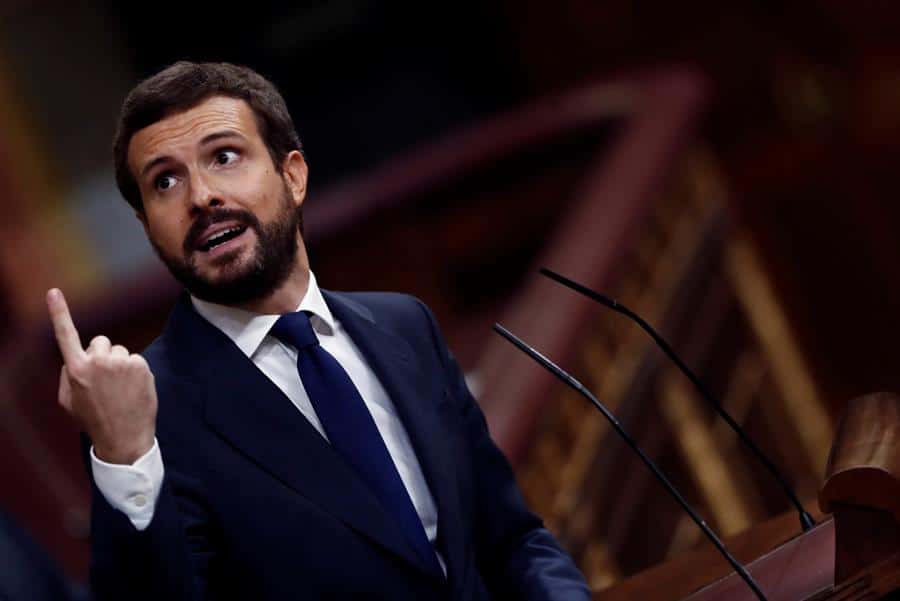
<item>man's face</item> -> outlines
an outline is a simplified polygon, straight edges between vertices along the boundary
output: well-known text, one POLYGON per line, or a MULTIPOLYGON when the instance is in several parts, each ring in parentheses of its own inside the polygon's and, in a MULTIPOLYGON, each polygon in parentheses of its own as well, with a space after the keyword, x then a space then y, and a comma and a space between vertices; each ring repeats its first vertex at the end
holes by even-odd
POLYGON ((259 133, 252 110, 244 101, 215 95, 191 109, 165 118, 135 133, 129 144, 129 166, 138 183, 144 206, 144 214, 139 216, 157 253, 176 278, 198 297, 225 304, 238 304, 264 297, 282 283, 295 265, 299 240, 300 208, 305 197, 306 166, 299 152, 290 152, 282 164, 282 173, 278 172, 259 133))

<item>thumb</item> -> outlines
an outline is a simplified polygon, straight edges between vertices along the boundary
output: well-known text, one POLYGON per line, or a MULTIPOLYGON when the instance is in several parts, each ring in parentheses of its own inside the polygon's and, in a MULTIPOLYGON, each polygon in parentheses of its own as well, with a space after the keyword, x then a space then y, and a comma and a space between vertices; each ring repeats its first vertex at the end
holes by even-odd
POLYGON ((70 414, 72 414, 72 389, 67 370, 65 365, 63 365, 61 370, 58 397, 59 404, 70 414))

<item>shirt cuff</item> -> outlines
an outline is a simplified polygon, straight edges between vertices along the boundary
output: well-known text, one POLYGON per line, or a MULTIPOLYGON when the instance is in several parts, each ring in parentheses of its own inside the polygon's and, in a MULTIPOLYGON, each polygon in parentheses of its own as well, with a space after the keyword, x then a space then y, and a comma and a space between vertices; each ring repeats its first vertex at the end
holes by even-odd
POLYGON ((97 457, 92 446, 90 450, 90 454, 93 478, 98 489, 109 504, 126 515, 137 530, 145 530, 151 521, 164 477, 164 469, 160 450, 156 438, 150 450, 130 465, 106 463, 97 457))

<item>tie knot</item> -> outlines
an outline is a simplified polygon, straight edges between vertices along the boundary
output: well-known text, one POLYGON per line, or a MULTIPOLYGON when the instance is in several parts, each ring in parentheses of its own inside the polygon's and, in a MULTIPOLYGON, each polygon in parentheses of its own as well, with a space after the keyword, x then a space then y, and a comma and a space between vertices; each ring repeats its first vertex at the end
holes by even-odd
POLYGON ((279 318, 270 330, 270 334, 274 336, 281 341, 291 345, 298 349, 298 351, 318 344, 318 340, 313 329, 307 312, 298 311, 293 313, 284 314, 279 318))

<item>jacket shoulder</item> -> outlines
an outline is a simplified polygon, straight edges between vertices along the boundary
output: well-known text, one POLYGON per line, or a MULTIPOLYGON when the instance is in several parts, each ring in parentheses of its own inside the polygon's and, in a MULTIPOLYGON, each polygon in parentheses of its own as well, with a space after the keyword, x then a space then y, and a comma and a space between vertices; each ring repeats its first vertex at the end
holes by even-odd
POLYGON ((328 295, 341 301, 347 306, 356 308, 357 312, 366 316, 379 325, 409 340, 425 340, 433 344, 439 337, 434 334, 439 330, 435 318, 425 303, 416 297, 408 294, 393 292, 328 292, 328 295))
POLYGON ((336 297, 361 305, 370 311, 376 319, 380 317, 410 317, 417 314, 421 316, 422 308, 426 306, 421 300, 411 295, 397 292, 370 292, 330 292, 336 297))
POLYGON ((169 352, 169 346, 166 341, 165 336, 161 335, 154 340, 140 353, 148 363, 154 375, 158 377, 163 374, 170 372, 173 360, 169 352))

